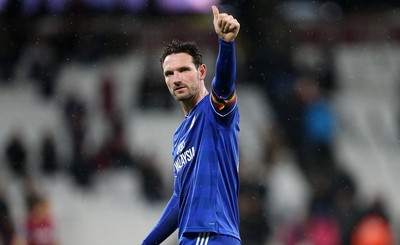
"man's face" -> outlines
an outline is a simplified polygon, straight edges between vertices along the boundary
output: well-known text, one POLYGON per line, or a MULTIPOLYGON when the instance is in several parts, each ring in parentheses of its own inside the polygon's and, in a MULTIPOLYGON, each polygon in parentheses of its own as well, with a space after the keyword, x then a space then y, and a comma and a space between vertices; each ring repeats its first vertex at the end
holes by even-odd
POLYGON ((201 86, 204 86, 204 80, 206 72, 206 69, 204 64, 196 68, 190 55, 185 53, 178 53, 169 55, 165 59, 163 65, 164 77, 168 88, 170 92, 175 99, 179 101, 183 101, 190 100, 196 97, 199 93, 201 86))

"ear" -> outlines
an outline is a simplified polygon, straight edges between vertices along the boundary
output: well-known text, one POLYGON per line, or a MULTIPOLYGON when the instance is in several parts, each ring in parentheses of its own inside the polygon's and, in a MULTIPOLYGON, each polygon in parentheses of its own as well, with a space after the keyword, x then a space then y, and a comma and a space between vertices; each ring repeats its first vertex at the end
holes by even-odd
POLYGON ((200 74, 200 79, 203 80, 205 79, 206 75, 207 69, 205 64, 201 64, 200 66, 199 64, 198 70, 200 74))

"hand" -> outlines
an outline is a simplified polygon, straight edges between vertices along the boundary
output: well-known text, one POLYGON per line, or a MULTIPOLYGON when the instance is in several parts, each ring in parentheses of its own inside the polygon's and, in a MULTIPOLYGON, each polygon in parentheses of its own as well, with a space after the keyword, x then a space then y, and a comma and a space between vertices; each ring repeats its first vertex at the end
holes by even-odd
POLYGON ((216 32, 222 40, 229 42, 232 42, 237 36, 239 32, 240 26, 239 22, 231 15, 229 15, 225 13, 219 13, 219 11, 217 7, 213 5, 212 7, 213 17, 214 17, 213 21, 214 27, 216 32))

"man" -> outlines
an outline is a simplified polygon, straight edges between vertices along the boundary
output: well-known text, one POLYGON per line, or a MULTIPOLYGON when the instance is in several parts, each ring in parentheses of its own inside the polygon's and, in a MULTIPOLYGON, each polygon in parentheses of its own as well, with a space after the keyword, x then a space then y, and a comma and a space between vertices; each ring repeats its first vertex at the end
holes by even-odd
POLYGON ((219 40, 219 52, 216 63, 216 73, 212 83, 212 91, 208 93, 204 81, 207 70, 196 43, 173 41, 167 45, 160 59, 166 84, 173 97, 179 101, 185 115, 184 121, 177 129, 174 135, 172 152, 174 164, 174 192, 157 224, 144 240, 142 244, 148 245, 159 244, 169 236, 178 228, 179 245, 187 245, 194 244, 208 245, 227 244, 232 245, 241 244, 239 232, 238 192, 239 185, 238 168, 238 158, 239 111, 237 106, 235 88, 236 66, 234 41, 238 34, 241 25, 236 19, 225 13, 219 13, 217 6, 212 6, 214 28, 219 40))

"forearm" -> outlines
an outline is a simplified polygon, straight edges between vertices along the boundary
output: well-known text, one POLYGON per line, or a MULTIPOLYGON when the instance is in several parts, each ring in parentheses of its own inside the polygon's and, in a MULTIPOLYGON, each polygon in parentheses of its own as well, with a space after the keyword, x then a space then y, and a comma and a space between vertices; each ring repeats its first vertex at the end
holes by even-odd
POLYGON ((215 76, 212 82, 212 86, 213 92, 217 94, 219 97, 226 98, 230 97, 233 93, 235 88, 236 70, 236 65, 235 42, 226 42, 219 38, 219 51, 218 56, 216 62, 216 67, 215 76))
POLYGON ((141 245, 153 245, 160 244, 167 238, 177 229, 178 223, 179 201, 178 197, 173 194, 165 209, 160 219, 156 225, 153 229, 143 241, 141 245))

